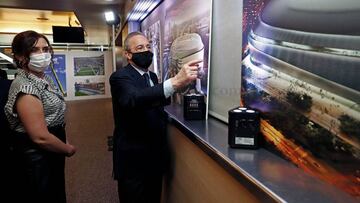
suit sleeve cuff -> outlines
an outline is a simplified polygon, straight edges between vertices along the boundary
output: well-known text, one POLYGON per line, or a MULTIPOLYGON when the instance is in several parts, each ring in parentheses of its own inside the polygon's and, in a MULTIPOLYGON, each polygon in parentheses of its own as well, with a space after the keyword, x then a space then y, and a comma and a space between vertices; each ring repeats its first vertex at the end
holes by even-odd
POLYGON ((171 82, 170 79, 168 79, 164 82, 163 86, 165 98, 167 98, 171 96, 175 91, 171 82))

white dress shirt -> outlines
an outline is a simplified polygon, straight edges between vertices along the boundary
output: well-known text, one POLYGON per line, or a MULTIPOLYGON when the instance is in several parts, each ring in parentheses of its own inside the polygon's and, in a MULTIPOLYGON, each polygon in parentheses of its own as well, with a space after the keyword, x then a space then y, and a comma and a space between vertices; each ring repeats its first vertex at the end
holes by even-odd
MULTIPOLYGON (((167 79, 163 84, 163 89, 165 97, 166 98, 170 97, 175 91, 171 82, 170 79, 167 79)), ((143 70, 135 67, 136 66, 131 66, 133 67, 139 72, 139 75, 140 73, 143 77, 144 74, 148 74, 149 76, 150 82, 150 86, 154 86, 153 80, 152 82, 149 72, 150 71, 146 71, 146 72, 143 70)))

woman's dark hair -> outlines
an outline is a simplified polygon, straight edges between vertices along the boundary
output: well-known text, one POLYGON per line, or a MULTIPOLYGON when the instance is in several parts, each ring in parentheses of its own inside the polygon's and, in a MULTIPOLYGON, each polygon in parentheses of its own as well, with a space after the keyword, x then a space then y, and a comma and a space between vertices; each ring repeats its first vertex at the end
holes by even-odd
POLYGON ((12 43, 12 47, 13 59, 17 67, 23 69, 21 68, 27 67, 30 60, 30 55, 34 47, 39 39, 42 38, 46 41, 50 49, 50 54, 53 55, 53 50, 50 44, 48 39, 43 35, 31 30, 30 30, 19 33, 15 36, 12 43), (22 61, 19 60, 18 57, 23 57, 22 61))

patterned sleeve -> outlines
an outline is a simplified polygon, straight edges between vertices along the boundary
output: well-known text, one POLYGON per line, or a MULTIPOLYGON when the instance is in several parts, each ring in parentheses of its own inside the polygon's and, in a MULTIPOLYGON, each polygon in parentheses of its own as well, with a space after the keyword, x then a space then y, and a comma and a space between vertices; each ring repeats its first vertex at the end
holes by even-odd
POLYGON ((25 94, 36 96, 37 98, 41 100, 41 95, 39 90, 33 85, 29 83, 18 83, 14 81, 10 88, 8 98, 8 100, 5 107, 5 112, 10 122, 11 117, 15 117, 16 118, 18 117, 17 112, 13 111, 15 110, 15 104, 18 97, 20 93, 25 94))

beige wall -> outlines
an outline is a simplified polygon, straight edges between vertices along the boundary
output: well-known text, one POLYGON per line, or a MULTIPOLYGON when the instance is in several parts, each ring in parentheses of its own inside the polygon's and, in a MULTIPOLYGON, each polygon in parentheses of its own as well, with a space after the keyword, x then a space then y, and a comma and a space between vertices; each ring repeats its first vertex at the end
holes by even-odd
POLYGON ((253 193, 243 186, 217 163, 206 154, 174 126, 170 126, 169 131, 170 141, 172 152, 172 175, 168 175, 165 179, 165 183, 163 195, 163 202, 172 203, 200 203, 204 202, 209 203, 219 203, 246 202, 244 203, 260 202, 253 193))

